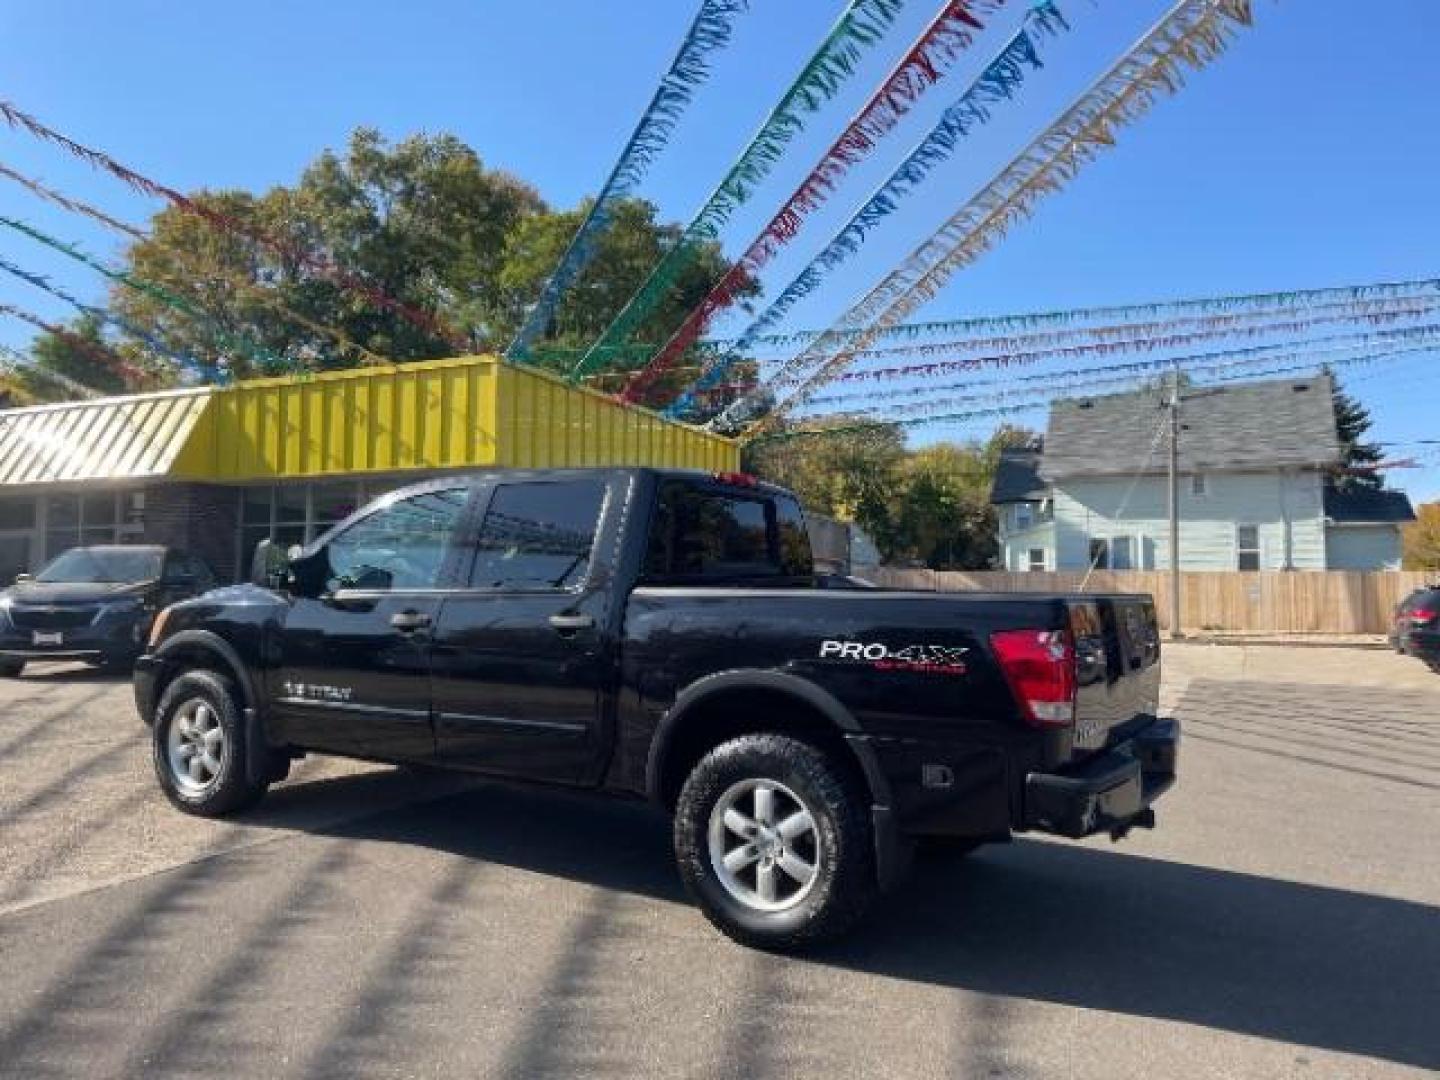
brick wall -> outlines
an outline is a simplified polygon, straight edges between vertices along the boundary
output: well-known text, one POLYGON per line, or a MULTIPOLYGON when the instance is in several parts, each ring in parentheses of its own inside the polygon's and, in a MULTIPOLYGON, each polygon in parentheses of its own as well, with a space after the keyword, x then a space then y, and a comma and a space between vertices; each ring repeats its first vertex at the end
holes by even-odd
POLYGON ((148 542, 168 545, 183 549, 205 560, 213 569, 221 582, 236 581, 239 571, 236 562, 239 496, 235 487, 195 483, 149 485, 145 490, 144 539, 148 542))

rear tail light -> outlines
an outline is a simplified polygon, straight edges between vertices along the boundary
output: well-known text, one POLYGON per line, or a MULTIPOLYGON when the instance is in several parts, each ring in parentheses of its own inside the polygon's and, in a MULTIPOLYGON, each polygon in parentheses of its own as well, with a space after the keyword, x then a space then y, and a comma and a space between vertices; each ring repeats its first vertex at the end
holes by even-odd
POLYGON ((1024 718, 1033 726, 1046 728, 1071 726, 1074 722, 1077 690, 1076 655, 1072 639, 1067 632, 1029 629, 997 632, 991 636, 992 649, 1006 679, 1019 702, 1024 718))
POLYGON ((1428 623, 1436 619, 1438 613, 1430 609, 1417 609, 1412 610, 1409 614, 1409 619, 1415 623, 1428 623))

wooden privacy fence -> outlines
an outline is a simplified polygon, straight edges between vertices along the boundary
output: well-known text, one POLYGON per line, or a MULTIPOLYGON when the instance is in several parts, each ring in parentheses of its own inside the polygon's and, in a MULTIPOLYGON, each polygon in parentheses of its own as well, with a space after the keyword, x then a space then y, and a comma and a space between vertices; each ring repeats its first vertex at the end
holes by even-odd
MULTIPOLYGON (((1206 572, 1181 572, 1182 630, 1246 634, 1382 634, 1388 632, 1392 610, 1400 599, 1437 576, 1423 572, 1383 571, 1206 572)), ((1083 572, 936 571, 883 568, 871 576, 886 587, 949 591, 1081 591, 1083 572)), ((1154 596, 1162 626, 1170 626, 1168 573, 1152 571, 1096 571, 1085 584, 1085 592, 1145 592, 1154 596)))

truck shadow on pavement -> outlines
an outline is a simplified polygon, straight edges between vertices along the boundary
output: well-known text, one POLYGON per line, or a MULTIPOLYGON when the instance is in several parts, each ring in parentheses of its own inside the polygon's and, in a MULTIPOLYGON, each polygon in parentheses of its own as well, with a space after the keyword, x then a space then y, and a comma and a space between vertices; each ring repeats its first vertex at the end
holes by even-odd
MULTIPOLYGON (((986 849, 966 859, 922 858, 908 883, 854 937, 798 960, 975 992, 1158 1018, 1440 1069, 1440 909, 1402 900, 1130 855, 1115 849, 1023 840, 986 849)), ((671 861, 668 822, 647 806, 483 782, 470 790, 316 831, 329 835, 421 846, 669 902, 687 903, 671 861)), ((342 786, 350 781, 331 780, 303 787, 342 786)))

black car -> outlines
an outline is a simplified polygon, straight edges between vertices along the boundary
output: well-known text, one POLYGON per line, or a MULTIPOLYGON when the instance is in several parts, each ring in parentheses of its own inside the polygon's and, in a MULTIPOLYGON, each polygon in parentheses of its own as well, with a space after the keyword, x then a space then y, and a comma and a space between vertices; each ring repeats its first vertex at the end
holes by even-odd
POLYGON ((127 668, 141 652, 155 613, 168 604, 193 597, 215 586, 214 575, 202 560, 186 553, 161 546, 137 545, 74 547, 58 556, 36 575, 19 575, 13 587, 0 592, 0 676, 17 677, 31 660, 79 660, 105 667, 127 668))
POLYGON ((1433 623, 1440 614, 1440 590, 1433 586, 1426 586, 1413 591, 1398 604, 1393 612, 1391 628, 1388 638, 1391 645, 1396 651, 1405 654, 1412 652, 1412 632, 1417 628, 1433 623))
POLYGON ((941 837, 972 845, 1031 830, 1076 838, 1154 826, 1154 801, 1174 783, 1179 722, 1157 717, 1161 645, 1151 598, 1137 595, 943 593, 818 587, 802 512, 793 494, 740 474, 638 469, 516 471, 451 477, 400 490, 359 511, 281 565, 266 547, 255 558, 251 583, 171 606, 158 615, 135 673, 137 707, 153 734, 153 759, 163 791, 184 812, 221 817, 253 804, 303 754, 318 752, 567 785, 650 799, 674 814, 675 855, 683 879, 708 916, 733 938, 770 948, 796 947, 844 932, 902 873, 912 843, 941 837))
POLYGON ((1397 650, 1420 659, 1433 669, 1440 670, 1440 589, 1426 588, 1414 592, 1397 606, 1391 636, 1397 650))

